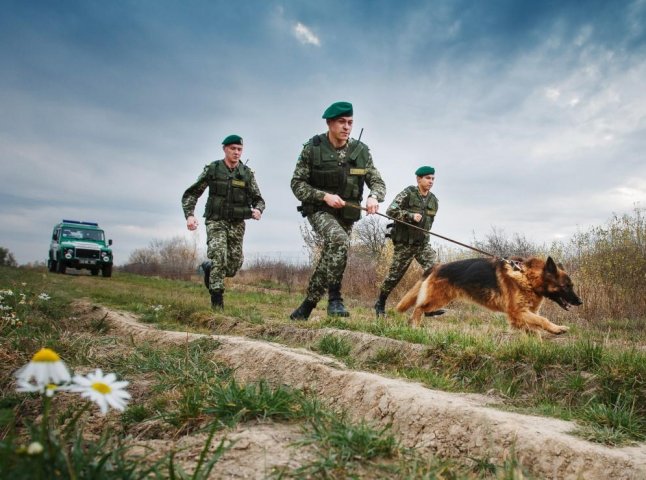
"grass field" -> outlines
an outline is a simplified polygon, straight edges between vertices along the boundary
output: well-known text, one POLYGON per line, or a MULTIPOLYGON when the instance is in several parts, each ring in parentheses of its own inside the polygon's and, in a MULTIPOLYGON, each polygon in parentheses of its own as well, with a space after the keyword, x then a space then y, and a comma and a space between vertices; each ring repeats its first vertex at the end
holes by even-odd
POLYGON ((111 468, 92 478, 116 478, 109 472, 134 472, 118 478, 183 478, 175 451, 138 460, 127 440, 149 427, 161 439, 197 433, 207 434, 204 445, 186 478, 206 478, 208 466, 232 448, 225 435, 238 424, 268 421, 299 425, 303 433, 297 443, 311 454, 296 467, 266 472, 277 478, 346 478, 350 475, 398 478, 526 478, 513 458, 503 465, 493 465, 485 459, 471 459, 461 464, 419 457, 398 445, 389 431, 351 422, 340 412, 333 412, 307 393, 262 383, 238 384, 227 368, 212 361, 208 353, 218 345, 206 339, 183 347, 133 347, 126 338, 113 337, 103 322, 74 317, 73 301, 81 298, 139 315, 140 320, 164 329, 205 333, 235 333, 311 349, 339 360, 351 367, 414 380, 440 390, 489 394, 503 409, 576 420, 580 437, 604 444, 623 445, 646 440, 646 337, 634 319, 613 319, 592 323, 549 307, 547 316, 572 328, 564 337, 540 339, 509 330, 505 318, 471 306, 454 305, 443 317, 428 319, 421 330, 408 328, 405 315, 393 314, 376 321, 370 303, 350 298, 345 301, 353 315, 346 319, 327 318, 322 303, 309 322, 291 323, 287 315, 301 300, 299 295, 269 283, 230 284, 227 289, 224 314, 211 313, 207 294, 198 277, 193 281, 175 281, 118 273, 109 279, 78 275, 57 275, 41 270, 0 267, 0 287, 3 306, 0 337, 3 358, 0 412, 1 443, 0 474, 28 471, 38 459, 44 472, 57 467, 63 478, 76 478, 68 472, 88 472, 103 455, 111 468), (40 396, 15 392, 11 375, 43 346, 52 348, 77 372, 99 367, 131 382, 133 400, 123 414, 97 417, 90 408, 73 421, 77 408, 71 398, 56 394, 52 402, 56 414, 49 417, 53 425, 65 425, 67 437, 51 440, 45 456, 16 453, 33 438, 42 438, 42 431, 28 426, 39 415, 40 396), (413 345, 419 354, 408 356, 398 347, 383 347, 367 357, 358 354, 356 344, 337 330, 373 335, 413 345), (328 329, 314 340, 286 334, 293 325, 314 333, 328 329), (98 447, 73 449, 75 442, 83 446, 89 431, 98 447))

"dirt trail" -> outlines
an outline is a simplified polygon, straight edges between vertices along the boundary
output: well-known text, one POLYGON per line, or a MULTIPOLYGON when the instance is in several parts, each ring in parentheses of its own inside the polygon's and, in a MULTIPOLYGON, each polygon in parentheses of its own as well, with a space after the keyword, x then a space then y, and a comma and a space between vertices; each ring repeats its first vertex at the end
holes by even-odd
MULTIPOLYGON (((277 344, 234 336, 212 335, 222 346, 214 352, 214 358, 236 369, 236 376, 242 380, 255 380, 263 378, 271 382, 311 391, 332 406, 347 410, 355 419, 365 419, 381 425, 391 424, 393 432, 405 446, 446 457, 487 459, 499 465, 513 451, 525 467, 542 478, 563 479, 646 479, 646 446, 609 448, 582 440, 567 433, 576 427, 572 422, 500 411, 486 406, 487 398, 479 395, 451 394, 426 388, 418 384, 359 371, 349 370, 336 361, 303 349, 290 348, 277 344)), ((134 315, 98 307, 97 314, 105 315, 114 329, 138 342, 182 343, 205 336, 180 332, 161 331, 137 321, 134 315)), ((353 336, 379 337, 353 332, 353 336)))

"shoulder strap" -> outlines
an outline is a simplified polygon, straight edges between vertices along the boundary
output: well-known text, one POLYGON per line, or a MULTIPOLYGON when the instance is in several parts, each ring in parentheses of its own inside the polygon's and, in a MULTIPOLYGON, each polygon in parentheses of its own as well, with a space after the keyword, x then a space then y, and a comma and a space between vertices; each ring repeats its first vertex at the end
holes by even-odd
POLYGON ((312 148, 312 164, 318 167, 321 165, 322 159, 321 146, 320 148, 321 143, 321 139, 319 135, 315 135, 311 140, 312 148))
POLYGON ((358 140, 357 145, 349 156, 349 158, 352 162, 356 162, 357 159, 362 152, 365 146, 362 142, 358 140))

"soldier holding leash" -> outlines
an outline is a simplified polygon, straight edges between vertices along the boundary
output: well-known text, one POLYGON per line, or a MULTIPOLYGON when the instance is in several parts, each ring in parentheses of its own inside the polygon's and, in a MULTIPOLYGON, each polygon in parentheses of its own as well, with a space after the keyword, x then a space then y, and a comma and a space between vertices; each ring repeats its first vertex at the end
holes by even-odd
POLYGON ((386 191, 385 184, 374 164, 367 145, 350 137, 353 125, 353 108, 350 102, 336 102, 326 109, 322 116, 326 121, 328 129, 326 133, 315 136, 305 144, 296 165, 291 184, 292 192, 302 203, 299 210, 308 220, 314 231, 322 238, 324 243, 320 258, 309 281, 305 301, 289 316, 293 320, 307 320, 315 306, 327 290, 328 296, 327 314, 331 316, 349 316, 349 312, 345 309, 341 295, 341 284, 346 265, 352 225, 361 218, 361 211, 356 205, 362 202, 365 183, 371 190, 365 206, 368 214, 376 214, 380 202, 384 202, 386 191), (346 202, 353 203, 355 207, 346 206, 346 202))

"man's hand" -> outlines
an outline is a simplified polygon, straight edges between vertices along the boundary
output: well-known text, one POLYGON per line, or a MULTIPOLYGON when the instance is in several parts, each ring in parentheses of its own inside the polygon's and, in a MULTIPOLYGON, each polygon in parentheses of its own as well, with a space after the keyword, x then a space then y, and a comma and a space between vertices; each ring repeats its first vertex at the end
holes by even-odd
POLYGON ((422 215, 418 213, 414 213, 416 214, 413 214, 413 221, 417 223, 422 220, 422 215))
POLYGON ((379 208, 379 204, 377 200, 373 197, 368 197, 366 203, 366 210, 368 214, 376 214, 379 208))
POLYGON ((187 226, 188 230, 193 231, 197 229, 199 224, 197 219, 193 216, 192 215, 188 217, 187 218, 187 226))
POLYGON ((345 201, 339 196, 335 194, 326 193, 323 199, 326 204, 331 207, 336 209, 341 208, 345 206, 345 201))
POLYGON ((255 220, 260 220, 262 215, 262 212, 259 210, 254 208, 254 209, 251 210, 252 218, 255 220))

